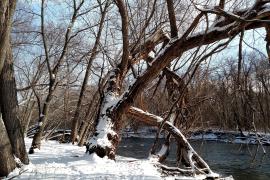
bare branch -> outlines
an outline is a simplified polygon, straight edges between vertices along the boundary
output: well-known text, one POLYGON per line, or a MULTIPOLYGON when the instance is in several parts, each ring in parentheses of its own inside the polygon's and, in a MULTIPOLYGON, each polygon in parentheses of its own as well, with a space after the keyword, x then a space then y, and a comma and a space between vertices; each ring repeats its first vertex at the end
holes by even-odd
POLYGON ((171 38, 177 38, 178 36, 178 30, 177 28, 175 14, 174 9, 173 0, 166 0, 168 11, 170 24, 171 34, 171 38))
POLYGON ((124 2, 121 0, 115 0, 117 6, 119 10, 120 16, 121 14, 122 30, 123 48, 122 60, 119 68, 121 73, 123 74, 119 76, 123 76, 126 73, 128 65, 129 59, 129 31, 128 27, 129 27, 128 23, 129 19, 128 20, 128 15, 124 2))

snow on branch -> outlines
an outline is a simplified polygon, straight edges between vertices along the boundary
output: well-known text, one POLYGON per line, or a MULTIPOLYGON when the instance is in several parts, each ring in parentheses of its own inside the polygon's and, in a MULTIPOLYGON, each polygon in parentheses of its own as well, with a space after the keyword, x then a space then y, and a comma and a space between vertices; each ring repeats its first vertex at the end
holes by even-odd
POLYGON ((218 18, 213 22, 207 31, 207 32, 203 31, 194 34, 189 38, 194 37, 201 35, 205 35, 206 33, 210 33, 215 31, 228 33, 230 34, 239 32, 238 31, 238 29, 244 29, 244 28, 248 29, 257 28, 257 26, 263 27, 262 23, 270 23, 269 17, 270 15, 270 5, 269 1, 260 1, 260 3, 256 2, 253 6, 247 9, 243 9, 237 10, 233 12, 229 11, 226 11, 222 8, 218 6, 211 7, 207 6, 202 8, 196 7, 196 9, 200 11, 200 13, 206 14, 208 13, 212 14, 216 14, 218 18), (250 28, 246 27, 250 26, 250 28), (231 32, 234 31, 236 32, 231 32))

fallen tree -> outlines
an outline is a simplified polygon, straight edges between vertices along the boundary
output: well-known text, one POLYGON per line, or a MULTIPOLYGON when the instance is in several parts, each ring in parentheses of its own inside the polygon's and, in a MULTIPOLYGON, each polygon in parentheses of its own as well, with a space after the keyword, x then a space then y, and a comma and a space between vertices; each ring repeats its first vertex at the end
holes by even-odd
MULTIPOLYGON (((167 121, 165 121, 165 123, 163 118, 147 112, 135 107, 130 107, 128 111, 128 116, 136 120, 152 126, 156 126, 161 128, 165 130, 173 136, 179 144, 181 148, 182 152, 180 159, 182 159, 182 157, 186 165, 188 165, 187 169, 182 169, 178 168, 174 170, 176 171, 180 171, 184 174, 189 173, 195 174, 196 172, 210 175, 214 175, 210 168, 207 164, 196 152, 189 143, 185 137, 178 128, 175 127, 171 122, 167 121)), ((165 150, 162 150, 157 154, 158 158, 163 158, 165 150)), ((164 166, 160 166, 163 168, 169 170, 169 169, 164 166)), ((165 148, 170 148, 168 147, 162 147, 165 148)))
MULTIPOLYGON (((264 27, 266 23, 262 20, 269 18, 270 12, 263 10, 265 12, 261 13, 256 10, 264 4, 260 6, 255 6, 245 11, 235 12, 235 14, 247 14, 255 9, 257 13, 252 12, 251 20, 247 21, 240 21, 240 23, 234 18, 226 18, 218 23, 209 30, 188 37, 188 34, 194 29, 202 15, 198 15, 197 19, 193 21, 193 22, 185 34, 180 38, 171 40, 155 58, 151 65, 146 70, 143 75, 138 77, 133 85, 129 87, 128 91, 121 93, 123 80, 128 70, 129 58, 129 53, 127 39, 127 20, 128 22, 126 11, 125 13, 120 10, 120 12, 124 13, 122 16, 123 30, 123 50, 122 61, 116 68, 112 70, 109 82, 107 88, 105 88, 103 102, 100 109, 101 109, 97 126, 96 128, 97 132, 90 141, 91 145, 92 140, 102 138, 111 145, 117 144, 108 142, 113 141, 117 141, 118 137, 117 133, 121 128, 122 115, 124 115, 126 111, 132 104, 141 91, 143 91, 150 82, 159 75, 160 72, 172 61, 177 57, 181 56, 184 52, 194 48, 216 42, 236 35, 244 29, 246 30, 256 28, 264 27), (109 141, 107 137, 107 134, 111 137, 109 141), (222 23, 222 27, 218 26, 222 23), (107 129, 103 127, 107 125, 107 129)), ((121 0, 118 5, 124 6, 121 0)), ((98 144, 92 145, 98 148, 98 144)), ((206 12, 210 10, 205 10, 201 12, 206 12)), ((103 154, 107 156, 107 153, 103 154)))
MULTIPOLYGON (((202 46, 213 44, 210 51, 203 51, 199 58, 199 62, 205 60, 213 54, 219 52, 224 49, 233 38, 243 31, 253 29, 269 26, 270 11, 266 5, 269 1, 257 1, 251 7, 241 10, 237 10, 230 12, 224 10, 224 1, 220 6, 210 7, 199 7, 191 3, 194 6, 198 13, 189 26, 182 35, 178 37, 178 31, 174 24, 175 20, 173 17, 174 12, 169 8, 169 14, 171 29, 171 39, 161 38, 161 41, 153 41, 152 46, 146 46, 142 45, 139 52, 135 51, 129 41, 129 17, 125 3, 121 0, 116 0, 115 2, 119 10, 122 24, 122 40, 123 48, 121 61, 110 73, 110 78, 103 92, 102 102, 99 109, 99 115, 96 121, 97 122, 94 134, 88 141, 88 153, 95 153, 101 157, 107 156, 114 160, 116 149, 120 140, 119 135, 124 123, 124 114, 128 114, 146 123, 158 126, 162 123, 161 127, 165 129, 173 135, 181 145, 183 160, 187 166, 191 167, 192 172, 197 172, 211 174, 212 172, 205 162, 193 149, 179 130, 165 119, 164 121, 160 118, 131 107, 134 103, 136 99, 146 88, 166 67, 177 58, 179 58, 187 51, 197 48, 196 55, 202 46), (132 85, 127 90, 123 92, 123 82, 132 66, 132 62, 138 62, 142 60, 148 61, 148 67, 143 74, 137 77, 132 85), (141 55, 147 54, 157 48, 160 43, 164 44, 155 54, 155 58, 149 58, 141 55), (196 30, 202 21, 207 24, 205 30, 198 32, 196 30), (215 14, 216 18, 211 25, 209 23, 209 14, 215 14)), ((172 2, 167 0, 168 7, 172 7, 172 2)), ((197 65, 195 66, 194 71, 195 73, 197 65)), ((166 35, 161 36, 168 37, 166 35)), ((151 38, 154 36, 148 36, 151 38)))

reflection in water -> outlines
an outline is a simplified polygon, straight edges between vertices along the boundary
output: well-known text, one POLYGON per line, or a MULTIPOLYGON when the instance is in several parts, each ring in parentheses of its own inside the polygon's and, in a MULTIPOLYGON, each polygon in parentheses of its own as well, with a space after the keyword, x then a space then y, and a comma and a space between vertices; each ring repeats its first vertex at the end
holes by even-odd
MULTIPOLYGON (((232 175, 237 180, 270 180, 270 147, 264 147, 266 151, 266 155, 263 155, 261 147, 258 147, 258 151, 256 155, 257 146, 255 145, 244 145, 236 144, 222 143, 210 141, 192 141, 191 143, 196 151, 203 157, 214 171, 219 173, 225 176, 232 175), (254 157, 255 153, 256 154, 255 159, 254 157)), ((148 158, 148 153, 154 139, 131 138, 123 139, 118 150, 118 154, 122 156, 132 157, 137 158, 148 158)), ((175 165, 175 159, 176 147, 173 143, 172 149, 166 163, 169 165, 175 165)))

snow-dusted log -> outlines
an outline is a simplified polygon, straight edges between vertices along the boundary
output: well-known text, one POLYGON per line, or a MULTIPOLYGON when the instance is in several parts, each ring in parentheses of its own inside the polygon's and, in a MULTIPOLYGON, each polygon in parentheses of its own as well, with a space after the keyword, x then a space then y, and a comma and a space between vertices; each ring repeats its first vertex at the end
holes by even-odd
POLYGON ((159 164, 158 166, 162 169, 163 173, 167 175, 175 175, 173 176, 178 175, 191 176, 193 175, 193 171, 190 169, 184 169, 176 167, 169 167, 165 165, 159 164))
POLYGON ((133 107, 129 107, 128 115, 136 120, 143 122, 149 125, 156 126, 160 126, 162 122, 163 124, 162 129, 164 129, 170 133, 174 136, 176 140, 181 146, 184 153, 181 155, 186 156, 183 158, 186 158, 191 169, 193 173, 204 173, 210 176, 214 174, 208 165, 197 153, 189 143, 185 137, 181 132, 181 131, 174 126, 171 122, 165 121, 164 123, 163 121, 163 118, 152 114, 141 110, 141 109, 133 107))

